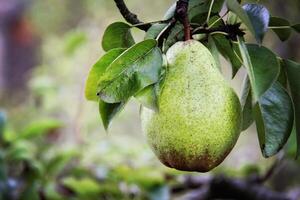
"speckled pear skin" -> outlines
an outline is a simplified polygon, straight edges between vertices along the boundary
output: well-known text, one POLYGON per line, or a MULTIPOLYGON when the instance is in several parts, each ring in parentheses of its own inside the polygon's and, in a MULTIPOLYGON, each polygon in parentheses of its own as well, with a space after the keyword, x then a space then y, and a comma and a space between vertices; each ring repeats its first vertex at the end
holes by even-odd
POLYGON ((186 42, 179 42, 174 45, 168 50, 167 55, 168 68, 166 78, 158 101, 159 111, 155 112, 146 108, 142 108, 141 115, 143 131, 145 132, 148 142, 156 155, 162 163, 169 167, 185 171, 190 171, 207 172, 219 165, 226 157, 230 152, 236 143, 241 131, 241 108, 239 99, 233 90, 216 67, 212 55, 204 45, 197 41, 190 40, 186 42))

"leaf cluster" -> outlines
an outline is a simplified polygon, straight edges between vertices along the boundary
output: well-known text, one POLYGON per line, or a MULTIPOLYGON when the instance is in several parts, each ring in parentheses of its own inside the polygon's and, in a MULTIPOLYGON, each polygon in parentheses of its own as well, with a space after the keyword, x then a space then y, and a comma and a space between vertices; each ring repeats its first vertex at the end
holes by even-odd
MULTIPOLYGON (((229 61, 232 67, 232 78, 234 78, 239 69, 245 68, 247 72, 241 98, 243 113, 243 130, 247 129, 255 121, 261 149, 263 156, 268 157, 272 156, 279 152, 287 142, 292 132, 297 135, 298 147, 297 156, 300 152, 300 64, 290 60, 284 59, 263 45, 265 34, 270 30, 276 34, 282 42, 288 40, 292 32, 300 33, 300 24, 292 24, 286 19, 272 16, 266 7, 258 3, 245 3, 235 0, 189 0, 188 17, 191 27, 192 38, 201 42, 206 45, 211 52, 219 68, 220 66, 220 55, 229 61), (245 32, 251 34, 255 39, 257 43, 247 43, 244 36, 245 32), (225 14, 221 14, 222 7, 226 10, 225 14)), ((175 42, 184 40, 184 27, 181 22, 175 19, 176 3, 169 8, 161 21, 148 23, 152 26, 146 31, 144 40, 136 43, 131 31, 136 26, 121 22, 115 22, 106 28, 102 41, 102 47, 106 52, 91 69, 86 85, 86 99, 97 102, 104 127, 107 129, 113 118, 123 109, 131 97, 135 98, 144 106, 159 111, 158 101, 164 78, 168 71, 167 64, 164 60, 164 54, 175 42)))

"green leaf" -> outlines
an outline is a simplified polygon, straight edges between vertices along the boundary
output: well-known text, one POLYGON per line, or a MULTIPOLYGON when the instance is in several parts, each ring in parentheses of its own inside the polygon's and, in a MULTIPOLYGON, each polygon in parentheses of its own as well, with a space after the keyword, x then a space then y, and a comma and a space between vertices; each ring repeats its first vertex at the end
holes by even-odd
POLYGON ((272 86, 259 100, 258 104, 256 104, 254 111, 255 118, 259 140, 263 156, 266 157, 270 157, 276 154, 280 150, 281 150, 286 143, 292 131, 294 118, 292 101, 289 95, 285 89, 277 82, 272 85, 272 86))
POLYGON ((271 17, 270 19, 269 28, 273 30, 282 42, 288 40, 291 35, 292 31, 291 27, 290 26, 290 22, 285 19, 277 17, 271 17))
POLYGON ((253 115, 252 112, 252 100, 251 91, 251 87, 250 83, 249 78, 250 77, 246 76, 245 80, 244 80, 241 99, 242 112, 243 116, 243 120, 242 129, 243 131, 249 128, 249 127, 254 121, 253 115))
POLYGON ((45 169, 47 173, 48 176, 53 177, 54 177, 63 171, 63 170, 72 159, 77 158, 78 158, 79 154, 79 152, 75 150, 69 150, 67 151, 56 153, 53 157, 49 159, 45 165, 45 169))
POLYGON ((99 100, 99 111, 102 121, 103 125, 106 131, 108 129, 109 125, 115 116, 121 112, 124 108, 127 102, 128 101, 123 101, 119 103, 107 103, 101 100, 99 100))
POLYGON ((298 157, 300 154, 300 78, 299 80, 300 74, 300 64, 292 61, 290 60, 284 60, 284 63, 285 69, 287 73, 288 81, 291 92, 292 97, 294 105, 295 111, 295 118, 297 137, 297 144, 298 148, 297 153, 298 157))
POLYGON ((225 0, 191 0, 189 4, 189 13, 188 11, 190 21, 193 22, 200 23, 200 24, 204 23, 207 18, 207 17, 212 1, 214 1, 211 10, 211 16, 213 16, 213 14, 219 13, 222 8, 223 5, 225 0), (202 20, 199 20, 200 19, 202 20))
POLYGON ((213 36, 216 45, 219 51, 223 56, 225 59, 229 60, 232 66, 232 78, 234 77, 241 66, 242 64, 238 56, 240 53, 240 52, 237 45, 235 45, 223 35, 213 35, 212 38, 213 36))
POLYGON ((4 134, 6 121, 6 117, 5 113, 0 111, 0 143, 1 145, 4 141, 4 134))
POLYGON ((167 62, 165 54, 163 57, 163 64, 160 77, 160 80, 156 83, 145 88, 141 91, 136 94, 135 97, 142 105, 154 111, 158 111, 159 110, 158 105, 158 99, 160 95, 160 93, 164 85, 165 75, 166 77, 167 62))
POLYGON ((52 131, 62 127, 63 125, 62 121, 55 119, 39 119, 41 120, 36 120, 36 121, 28 125, 21 133, 18 138, 19 139, 28 139, 35 138, 42 135, 50 133, 52 131))
POLYGON ((145 38, 145 40, 150 39, 156 39, 158 36, 164 29, 168 24, 163 23, 160 23, 152 25, 146 33, 145 38))
MULTIPOLYGON (((189 10, 188 12, 190 21, 194 22, 193 21, 197 18, 199 19, 199 16, 202 15, 204 16, 204 21, 202 22, 205 22, 207 15, 208 9, 209 11, 210 4, 212 0, 190 0, 189 3, 189 10)), ((212 8, 212 13, 217 13, 221 11, 223 5, 225 0, 217 0, 219 1, 215 1, 212 8)), ((165 14, 164 19, 170 19, 173 17, 174 17, 176 7, 176 3, 174 3, 167 11, 165 14)), ((198 21, 197 21, 198 23, 200 22, 198 21)))
POLYGON ((73 177, 67 177, 62 180, 63 185, 69 188, 80 196, 85 198, 88 197, 95 196, 95 197, 100 194, 101 188, 100 184, 99 184, 94 180, 90 178, 77 179, 73 177))
POLYGON ((291 27, 297 32, 300 33, 300 24, 296 24, 291 27))
POLYGON ((252 98, 254 105, 262 95, 270 88, 272 84, 276 81, 280 71, 280 66, 276 56, 274 53, 265 47, 254 44, 250 44, 246 45, 240 38, 238 39, 239 43, 240 51, 242 55, 243 61, 248 73, 250 81, 252 88, 252 98))
POLYGON ((98 102, 99 98, 97 95, 98 83, 99 78, 103 76, 104 73, 107 68, 117 57, 123 53, 126 49, 119 48, 108 51, 103 57, 102 57, 98 60, 96 64, 94 64, 90 71, 86 82, 85 89, 85 96, 87 100, 96 101, 98 102))
POLYGON ((156 90, 155 92, 156 83, 145 88, 141 91, 136 94, 135 97, 143 106, 153 110, 156 111, 158 110, 157 97, 156 90))
POLYGON ((214 39, 210 36, 208 38, 208 48, 213 56, 217 67, 221 72, 221 67, 219 55, 219 52, 215 43, 214 39))
POLYGON ((82 32, 72 31, 71 32, 67 34, 64 40, 65 40, 65 42, 64 51, 66 55, 73 55, 79 47, 80 47, 87 42, 87 38, 86 34, 82 32))
POLYGON ((257 38, 259 38, 258 37, 253 26, 252 22, 249 17, 247 13, 236 0, 227 0, 227 6, 229 10, 236 14, 247 27, 252 34, 257 38))
POLYGON ((278 58, 278 60, 280 64, 280 74, 279 74, 277 82, 278 81, 286 90, 288 87, 287 88, 288 84, 287 75, 286 73, 284 61, 280 58, 278 58))
POLYGON ((262 43, 262 41, 266 32, 267 32, 269 23, 270 17, 269 11, 262 5, 256 4, 245 4, 243 7, 243 8, 246 12, 247 13, 255 32, 255 37, 258 42, 258 43, 262 43))
POLYGON ((173 28, 171 30, 164 44, 164 53, 166 53, 169 48, 178 41, 182 41, 184 38, 184 30, 183 32, 184 28, 183 25, 179 22, 177 22, 173 28))
POLYGON ((159 79, 162 63, 162 54, 159 48, 157 48, 157 41, 150 39, 141 42, 133 46, 124 52, 124 53, 111 63, 111 64, 106 70, 104 74, 100 79, 98 83, 98 94, 102 100, 108 103, 116 103, 125 101, 135 94, 151 84, 156 83, 159 79))
POLYGON ((108 26, 104 33, 104 35, 102 39, 102 48, 106 51, 108 51, 115 48, 128 48, 135 44, 135 42, 133 38, 130 30, 131 28, 131 26, 125 23, 121 22, 116 22, 108 26))

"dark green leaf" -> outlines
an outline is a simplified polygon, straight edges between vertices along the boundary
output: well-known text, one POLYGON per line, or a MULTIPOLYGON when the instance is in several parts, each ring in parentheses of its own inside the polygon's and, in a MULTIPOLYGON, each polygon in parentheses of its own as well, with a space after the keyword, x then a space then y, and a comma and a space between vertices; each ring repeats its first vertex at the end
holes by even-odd
MULTIPOLYGON (((194 18, 198 18, 200 14, 201 15, 205 15, 204 22, 208 14, 207 13, 208 11, 210 6, 211 0, 190 0, 189 3, 189 12, 188 10, 189 15, 189 19, 194 22, 194 18)), ((212 13, 217 13, 221 10, 225 0, 215 0, 215 1, 212 8, 212 13)), ((171 19, 174 15, 176 7, 176 3, 174 3, 168 10, 165 15, 164 18, 165 19, 171 19)))
POLYGON ((288 84, 287 80, 287 76, 285 68, 285 65, 282 59, 280 57, 278 60, 280 64, 280 73, 278 77, 278 82, 285 88, 287 88, 288 84))
POLYGON ((241 66, 242 64, 240 60, 237 56, 240 52, 237 45, 235 45, 224 36, 222 35, 213 35, 212 38, 213 36, 216 45, 219 51, 225 59, 229 60, 232 66, 232 76, 233 78, 241 66))
POLYGON ((98 82, 98 81, 100 78, 104 73, 107 68, 119 55, 123 53, 126 49, 118 48, 119 49, 115 49, 111 50, 104 55, 104 56, 100 58, 97 62, 91 69, 88 76, 85 87, 85 96, 87 100, 97 101, 98 103, 99 97, 97 96, 98 82))
POLYGON ((297 141, 298 149, 297 154, 299 157, 300 153, 300 78, 299 80, 300 74, 300 64, 289 60, 284 60, 284 63, 285 69, 287 73, 288 81, 290 88, 294 105, 295 109, 295 119, 297 135, 297 141))
POLYGON ((214 39, 210 36, 209 35, 208 42, 208 47, 210 51, 214 58, 216 65, 221 72, 221 66, 219 56, 219 52, 216 46, 214 39))
POLYGON ((291 27, 290 26, 290 22, 285 19, 277 17, 271 17, 270 19, 269 28, 273 30, 280 39, 281 41, 285 41, 288 40, 291 35, 292 31, 291 27))
POLYGON ((261 96, 270 88, 272 84, 276 81, 280 71, 280 66, 276 56, 274 53, 265 47, 254 44, 250 44, 246 45, 239 37, 239 45, 245 67, 246 67, 249 77, 252 88, 252 99, 255 104, 261 96))
POLYGON ((153 85, 151 85, 145 88, 141 91, 136 94, 135 97, 143 106, 153 110, 156 111, 158 110, 157 99, 157 95, 155 89, 155 84, 153 85))
POLYGON ((106 131, 108 129, 109 125, 115 116, 123 110, 127 102, 128 101, 123 101, 120 103, 107 103, 101 100, 99 100, 99 110, 103 125, 106 131))
POLYGON ((166 74, 167 62, 165 56, 163 60, 164 62, 162 68, 162 70, 159 82, 156 83, 147 87, 135 95, 135 98, 144 106, 154 111, 158 111, 159 110, 158 105, 158 99, 160 95, 160 93, 164 85, 164 82, 166 74))
POLYGON ((156 39, 158 36, 164 29, 168 24, 160 23, 152 25, 148 31, 147 31, 145 36, 145 40, 148 39, 156 39))
POLYGON ((201 24, 204 23, 207 18, 208 12, 210 8, 212 1, 214 1, 213 4, 211 11, 211 16, 216 13, 219 13, 223 5, 225 0, 191 0, 189 4, 189 18, 192 22, 196 22, 201 24), (200 19, 202 20, 199 20, 200 19))
POLYGON ((128 100, 132 96, 146 87, 158 81, 160 75, 162 64, 162 55, 161 51, 157 47, 157 41, 150 39, 141 42, 135 45, 126 51, 114 61, 111 64, 106 70, 104 74, 100 79, 98 83, 98 93, 102 100, 108 103, 117 103, 122 102, 128 100))
POLYGON ((285 151, 288 157, 292 159, 297 159, 297 134, 296 130, 295 125, 294 125, 291 135, 285 147, 285 151))
POLYGON ((263 94, 260 99, 254 110, 257 129, 260 144, 262 152, 264 157, 269 157, 275 155, 286 143, 292 131, 294 118, 292 101, 289 95, 285 89, 277 82, 272 85, 272 87, 263 94))
POLYGON ((131 47, 135 43, 130 30, 131 28, 131 26, 125 23, 121 22, 116 22, 110 25, 109 25, 105 31, 104 35, 102 39, 102 46, 105 51, 108 51, 115 48, 127 48, 131 47))
POLYGON ((269 23, 270 17, 269 11, 262 5, 256 4, 245 4, 243 7, 243 8, 246 12, 251 22, 255 32, 255 36, 258 43, 262 43, 262 41, 266 32, 267 32, 269 23))
POLYGON ((4 139, 4 131, 5 127, 6 119, 5 113, 0 111, 0 144, 2 144, 4 139))
POLYGON ((167 38, 164 44, 164 52, 168 52, 166 51, 174 44, 178 41, 180 41, 184 39, 184 31, 183 31, 184 29, 182 24, 178 22, 176 24, 171 30, 168 37, 167 38))
POLYGON ((251 87, 250 83, 249 78, 247 75, 244 81, 242 91, 241 102, 243 118, 242 130, 244 131, 245 130, 254 122, 252 111, 252 102, 251 91, 251 87))
POLYGON ((296 32, 300 33, 300 24, 295 24, 297 25, 293 25, 292 27, 296 32))
POLYGON ((236 14, 247 27, 251 33, 255 36, 256 36, 256 33, 251 20, 250 19, 247 13, 236 0, 227 0, 227 6, 229 10, 236 14))

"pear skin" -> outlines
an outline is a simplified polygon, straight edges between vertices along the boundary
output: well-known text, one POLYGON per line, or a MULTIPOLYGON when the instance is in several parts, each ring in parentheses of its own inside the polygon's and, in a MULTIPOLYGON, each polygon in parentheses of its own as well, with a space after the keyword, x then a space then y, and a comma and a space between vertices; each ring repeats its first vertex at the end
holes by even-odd
POLYGON ((208 49, 198 41, 191 40, 184 42, 178 42, 169 49, 166 56, 168 64, 166 77, 158 99, 159 111, 156 112, 144 107, 142 108, 141 115, 142 127, 147 137, 147 140, 155 154, 164 165, 178 170, 189 171, 206 172, 211 170, 220 164, 230 152, 236 143, 241 131, 241 106, 238 98, 234 91, 229 85, 216 66, 213 57, 208 49))

